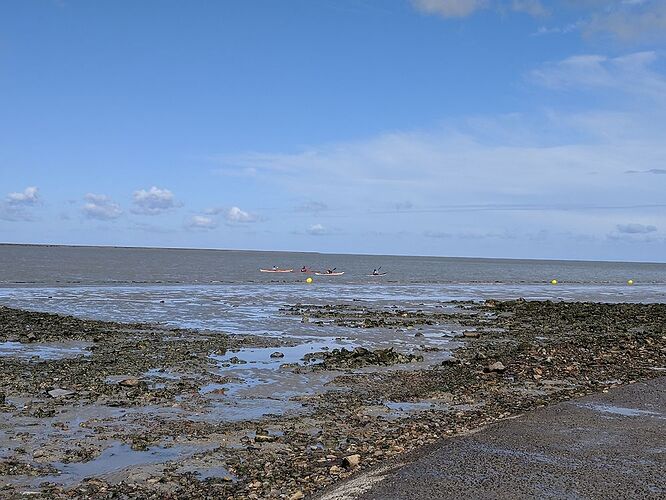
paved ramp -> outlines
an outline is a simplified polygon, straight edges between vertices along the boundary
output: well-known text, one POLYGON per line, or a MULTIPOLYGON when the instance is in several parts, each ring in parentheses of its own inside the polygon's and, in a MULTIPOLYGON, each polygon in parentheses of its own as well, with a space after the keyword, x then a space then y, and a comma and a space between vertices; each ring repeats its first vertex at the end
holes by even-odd
POLYGON ((477 433, 451 438, 410 457, 408 463, 392 462, 337 486, 320 497, 324 500, 358 499, 363 500, 419 499, 430 500, 446 498, 474 499, 557 498, 573 499, 588 498, 666 498, 666 376, 643 383, 638 383, 614 389, 609 392, 559 404, 493 425, 477 433))

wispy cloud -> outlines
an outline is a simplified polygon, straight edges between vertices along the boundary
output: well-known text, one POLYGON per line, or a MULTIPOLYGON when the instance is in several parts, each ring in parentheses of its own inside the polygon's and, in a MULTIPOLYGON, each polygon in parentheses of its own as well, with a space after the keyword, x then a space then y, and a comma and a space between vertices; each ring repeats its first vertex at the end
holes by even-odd
POLYGON ((414 7, 422 12, 429 14, 435 14, 447 18, 464 17, 468 16, 477 11, 489 7, 489 0, 411 0, 414 7))
POLYGON ((307 234, 315 236, 320 236, 328 234, 329 232, 325 226, 321 224, 317 223, 312 225, 306 230, 307 234))
POLYGON ((493 9, 499 12, 512 11, 529 15, 535 17, 543 17, 550 14, 550 10, 546 8, 540 0, 514 0, 510 1, 494 0, 412 0, 412 5, 418 10, 426 14, 436 15, 445 18, 463 18, 485 9, 493 9))
POLYGON ((652 168, 653 169, 641 170, 628 170, 624 172, 627 174, 646 174, 665 175, 666 173, 666 169, 652 168))
POLYGON ((300 204, 294 210, 298 212, 313 213, 317 213, 328 210, 329 206, 325 203, 317 201, 311 201, 300 204))
POLYGON ((592 15, 584 30, 587 35, 608 35, 622 42, 666 41, 666 4, 663 0, 633 1, 609 2, 604 8, 597 11, 592 15))
POLYGON ((628 234, 645 234, 655 232, 657 231, 657 227, 653 225, 646 225, 638 223, 631 223, 627 224, 618 224, 616 227, 618 232, 628 234))
POLYGON ((157 215, 182 205, 175 200, 174 194, 169 189, 163 189, 153 186, 149 189, 144 189, 138 190, 133 193, 133 202, 132 213, 142 215, 157 215))
POLYGON ((634 96, 647 98, 666 103, 666 78, 660 73, 654 70, 653 65, 658 61, 658 54, 654 51, 643 51, 612 58, 606 56, 593 54, 572 56, 561 61, 546 64, 539 68, 529 73, 529 77, 535 82, 553 89, 610 89, 634 96))
POLYGON ((360 231, 369 229, 359 225, 372 219, 377 231, 405 229, 404 223, 420 234, 440 221, 448 226, 442 232, 458 239, 480 235, 496 239, 511 234, 536 234, 541 227, 549 227, 554 233, 604 237, 609 228, 615 228, 618 216, 633 217, 663 210, 663 187, 641 175, 626 176, 628 170, 651 172, 654 166, 666 164, 666 147, 661 132, 666 126, 666 101, 661 91, 664 81, 657 52, 636 52, 613 58, 594 54, 573 57, 543 65, 527 76, 535 92, 573 95, 575 99, 592 91, 596 99, 593 105, 577 107, 575 111, 558 111, 546 108, 538 112, 476 117, 450 122, 429 130, 395 131, 360 140, 310 146, 300 151, 238 155, 227 160, 243 168, 254 168, 274 186, 291 193, 302 193, 302 176, 309 178, 308 195, 319 200, 331 199, 331 178, 345 180, 334 185, 335 197, 346 200, 346 209, 322 213, 322 217, 346 217, 360 231), (477 232, 466 232, 464 226, 477 223, 475 213, 485 213, 477 232), (374 216, 385 216, 386 224, 378 224, 374 216), (404 200, 407 192, 409 201, 387 204, 387 200, 404 200), (606 99, 598 98, 610 89, 606 99))
POLYGON ((89 193, 85 195, 85 203, 82 207, 82 211, 85 216, 90 219, 104 220, 108 221, 118 219, 123 213, 119 205, 115 203, 107 195, 89 193))
POLYGON ((187 228, 194 229, 203 229, 208 230, 215 229, 218 224, 216 220, 212 217, 203 215, 194 215, 187 220, 185 224, 187 228))

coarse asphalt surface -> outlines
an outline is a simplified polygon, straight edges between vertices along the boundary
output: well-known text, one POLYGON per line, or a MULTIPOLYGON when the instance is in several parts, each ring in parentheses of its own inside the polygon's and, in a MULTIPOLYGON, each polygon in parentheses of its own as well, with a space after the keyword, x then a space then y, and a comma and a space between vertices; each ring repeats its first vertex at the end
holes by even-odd
POLYGON ((479 498, 489 499, 552 498, 574 499, 587 498, 666 498, 666 376, 615 388, 605 393, 596 394, 558 404, 489 426, 477 432, 447 439, 385 466, 370 470, 324 492, 319 498, 323 500, 359 499, 368 500, 479 498))

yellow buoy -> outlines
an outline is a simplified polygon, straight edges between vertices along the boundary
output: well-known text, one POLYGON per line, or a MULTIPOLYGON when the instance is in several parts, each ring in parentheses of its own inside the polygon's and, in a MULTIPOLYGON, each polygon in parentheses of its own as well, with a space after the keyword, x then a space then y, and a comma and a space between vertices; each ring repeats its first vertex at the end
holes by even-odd
POLYGON ((559 282, 555 279, 552 279, 550 283, 553 285, 555 285, 559 282))
POLYGON ((630 278, 627 282, 628 285, 633 285, 634 283, 635 282, 631 279, 630 278))
POLYGON ((307 282, 308 284, 313 282, 313 281, 312 277, 308 277, 306 280, 306 284, 307 282))

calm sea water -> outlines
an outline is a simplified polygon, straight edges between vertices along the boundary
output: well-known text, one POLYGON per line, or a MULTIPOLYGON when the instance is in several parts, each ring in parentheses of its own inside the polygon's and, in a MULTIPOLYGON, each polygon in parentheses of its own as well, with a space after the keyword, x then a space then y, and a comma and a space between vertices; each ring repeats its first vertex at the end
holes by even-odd
POLYGON ((510 298, 584 300, 611 302, 666 302, 666 264, 410 257, 267 252, 0 245, 0 304, 43 311, 71 314, 99 319, 160 322, 176 326, 297 337, 304 334, 300 326, 278 312, 284 304, 356 301, 382 306, 397 304, 422 308, 437 307, 449 300, 481 300, 487 298, 510 298), (318 269, 335 268, 346 273, 339 277, 313 276, 314 282, 308 285, 304 281, 308 274, 298 272, 302 266, 318 269), (296 272, 280 275, 260 273, 259 269, 274 266, 293 268, 296 272), (369 276, 373 269, 380 267, 389 274, 380 278, 369 276), (554 286, 548 283, 554 278, 560 282, 554 286), (632 286, 626 285, 629 278, 636 283, 632 286))
POLYGON ((457 258, 319 254, 309 253, 163 249, 0 245, 0 286, 10 286, 20 284, 43 285, 75 285, 245 283, 298 282, 304 279, 305 274, 298 272, 303 265, 318 271, 333 268, 345 272, 345 276, 335 277, 335 283, 354 284, 365 284, 374 279, 367 276, 375 267, 390 273, 381 279, 382 284, 453 284, 468 283, 543 284, 556 277, 562 284, 624 284, 629 278, 640 284, 666 284, 666 264, 457 258), (261 268, 270 268, 274 265, 283 268, 293 268, 295 273, 275 275, 257 272, 261 268))

